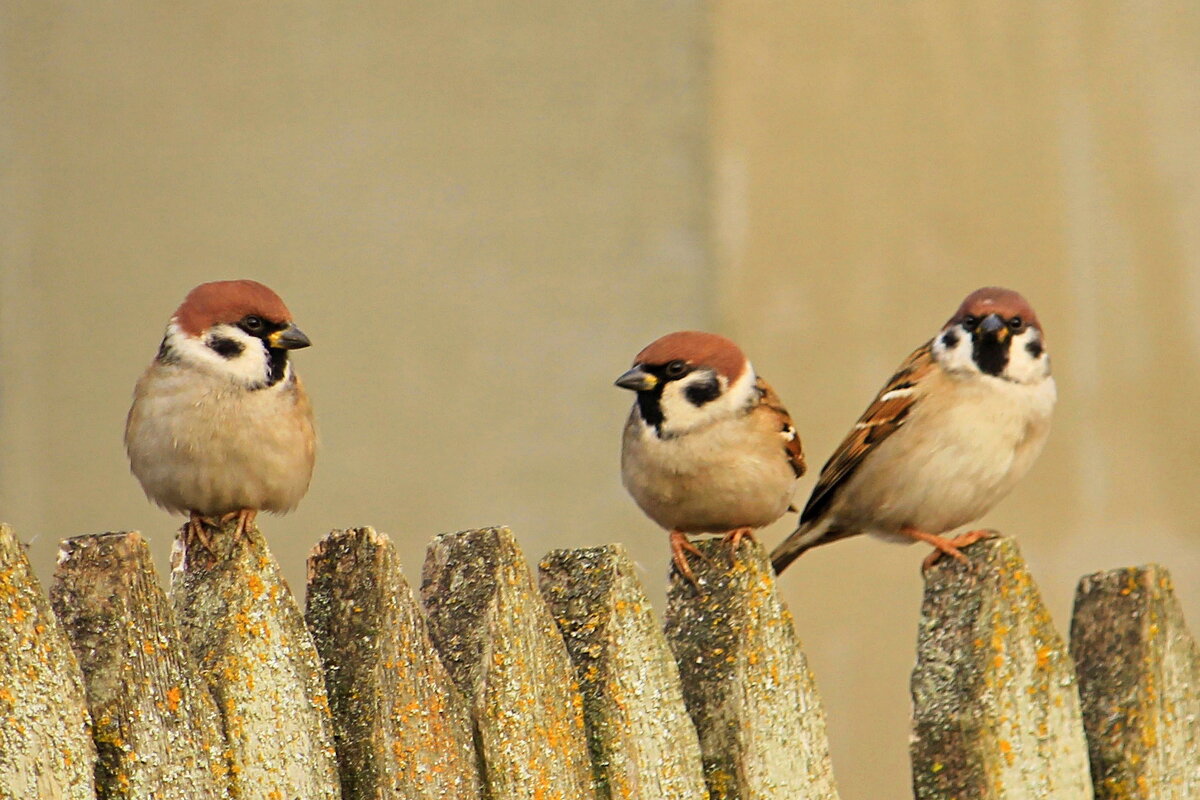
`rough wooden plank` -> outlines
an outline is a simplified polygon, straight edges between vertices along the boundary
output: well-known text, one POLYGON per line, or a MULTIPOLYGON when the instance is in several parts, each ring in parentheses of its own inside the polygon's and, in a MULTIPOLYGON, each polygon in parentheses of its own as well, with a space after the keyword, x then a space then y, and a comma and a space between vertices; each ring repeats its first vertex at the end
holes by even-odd
POLYGON ((691 557, 698 588, 673 571, 669 592, 666 632, 680 670, 687 707, 699 733, 709 791, 713 800, 832 800, 838 797, 829 757, 824 711, 794 629, 791 615, 778 599, 770 563, 759 544, 745 539, 734 554, 721 538, 697 543, 705 558, 691 557))
POLYGON ((598 548, 552 551, 540 563, 540 588, 562 632, 580 685, 598 795, 603 800, 650 798, 658 800, 708 800, 698 739, 684 703, 677 666, 624 548, 617 544, 598 548))
POLYGON ((99 798, 153 798, 157 800, 198 800, 225 797, 228 771, 224 756, 224 742, 216 707, 187 652, 167 598, 158 581, 146 543, 137 532, 80 536, 62 542, 51 597, 52 605, 68 635, 83 672, 98 757, 95 773, 99 798))
POLYGON ((423 571, 422 596, 429 615, 431 635, 455 683, 470 700, 484 771, 484 782, 489 800, 552 798, 559 800, 591 800, 595 797, 581 708, 582 702, 567 652, 554 620, 534 586, 527 565, 509 529, 495 528, 440 535, 429 547, 423 571))
POLYGON ((911 750, 916 799, 1027 800, 1074 800, 1092 797, 1078 695, 1071 658, 1048 613, 1014 541, 998 538, 980 542, 967 549, 972 568, 945 557, 928 572, 920 621, 917 663, 913 673, 914 735, 911 750))
POLYGON ((96 758, 81 673, 69 643, 29 565, 24 548, 8 525, 0 523, 0 642, 0 799, 5 800, 27 800, 31 798, 61 798, 65 800, 95 800, 93 769, 96 758))
POLYGON ((320 660, 299 608, 257 528, 253 526, 240 539, 234 540, 232 521, 222 531, 212 533, 212 553, 198 543, 189 549, 177 538, 173 561, 171 594, 183 636, 202 677, 207 682, 221 714, 230 764, 232 794, 240 800, 336 800, 340 794, 331 722, 320 660))
POLYGON ((429 637, 424 616, 403 576, 390 539, 370 528, 333 531, 315 547, 308 560, 307 620, 325 666, 344 800, 445 800, 480 797, 481 790, 469 707, 444 668, 429 637))
POLYGON ((1083 577, 1077 588, 1071 635, 1071 652, 1076 662, 1097 800, 1190 800, 1200 797, 1200 650, 1186 626, 1168 571, 1157 564, 1097 573, 1083 577))

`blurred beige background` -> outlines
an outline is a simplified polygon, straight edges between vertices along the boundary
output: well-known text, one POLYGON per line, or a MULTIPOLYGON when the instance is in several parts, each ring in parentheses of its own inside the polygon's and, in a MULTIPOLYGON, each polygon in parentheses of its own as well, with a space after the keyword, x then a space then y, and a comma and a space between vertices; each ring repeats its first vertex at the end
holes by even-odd
MULTIPOLYGON (((1193 627, 1200 618, 1200 501, 1196 483, 1200 425, 1200 6, 1186 2, 870 3, 839 7, 817 2, 401 3, 166 4, 7 1, 0 8, 0 519, 15 524, 47 580, 60 537, 130 527, 149 535, 163 571, 175 521, 149 505, 127 470, 120 434, 132 384, 154 353, 168 315, 196 282, 252 276, 278 289, 315 345, 295 359, 317 406, 323 445, 312 490, 296 514, 262 523, 298 593, 307 549, 329 528, 370 523, 394 536, 414 583, 428 538, 439 531, 510 523, 533 561, 548 549, 624 540, 643 566, 646 584, 660 607, 667 559, 666 537, 639 514, 618 483, 619 432, 631 397, 610 385, 644 343, 671 329, 700 326, 735 336, 791 407, 815 468, 798 493, 802 502, 819 466, 894 366, 941 325, 967 291, 994 282, 1024 291, 1045 323, 1061 392, 1054 434, 1035 472, 985 522, 1017 537, 1064 634, 1075 580, 1088 571, 1158 560, 1171 568, 1193 627)), ((781 581, 827 705, 835 766, 844 800, 908 797, 908 678, 913 660, 923 551, 856 538, 805 556, 781 581)), ((789 530, 785 521, 762 535, 771 544, 789 530)))

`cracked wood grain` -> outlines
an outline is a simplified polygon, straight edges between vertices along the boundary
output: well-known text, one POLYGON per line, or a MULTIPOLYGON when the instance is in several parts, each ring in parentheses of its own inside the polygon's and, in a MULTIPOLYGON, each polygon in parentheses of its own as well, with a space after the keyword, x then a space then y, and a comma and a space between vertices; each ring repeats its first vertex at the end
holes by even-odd
POLYGON ((601 800, 630 800, 634 798, 655 798, 661 800, 708 800, 698 739, 684 703, 678 669, 628 556, 620 544, 603 547, 552 551, 539 564, 540 588, 562 632, 580 684, 597 788, 601 800))
POLYGON ((369 528, 331 531, 309 555, 306 617, 325 665, 344 800, 451 800, 480 797, 481 790, 469 708, 437 656, 422 612, 402 574, 396 553, 388 537, 369 528))
POLYGON ((485 796, 493 800, 513 800, 542 797, 563 800, 591 800, 595 798, 580 696, 565 645, 550 613, 534 585, 529 570, 513 536, 507 528, 492 528, 439 535, 429 546, 423 572, 422 595, 429 617, 430 633, 455 684, 469 698, 484 772, 485 796))
POLYGON ((824 711, 790 614, 777 597, 773 572, 760 545, 746 538, 735 552, 720 538, 697 543, 704 557, 691 559, 697 587, 673 571, 668 596, 666 631, 682 677, 686 704, 699 734, 707 783, 712 800, 835 800, 838 796, 830 761, 824 711))
POLYGON ((211 535, 212 551, 197 542, 186 545, 180 533, 172 559, 171 595, 184 640, 203 679, 208 683, 221 717, 231 772, 231 793, 240 800, 339 800, 340 790, 330 714, 320 659, 299 608, 256 525, 235 541, 232 521, 211 535))
POLYGON ((1200 649, 1187 627, 1167 569, 1153 564, 1090 574, 1082 578, 1077 587, 1071 634, 1071 651, 1076 662, 1097 800, 1187 800, 1200 797, 1200 649))
POLYGON ((5 623, 0 625, 0 797, 4 800, 27 800, 31 798, 61 798, 65 800, 92 800, 95 796, 93 769, 96 759, 81 672, 68 640, 31 569, 23 546, 9 526, 0 522, 0 611, 5 623))
POLYGON ((966 549, 971 567, 945 557, 928 571, 919 627, 917 663, 912 674, 914 730, 910 751, 916 800, 959 798, 975 800, 1090 800, 1092 793, 1074 667, 1066 646, 1056 629, 1015 543, 1006 537, 978 542, 966 549))
POLYGON ((50 598, 82 668, 98 757, 96 769, 97 795, 101 800, 152 798, 156 800, 213 800, 225 797, 228 774, 220 725, 214 702, 184 646, 168 600, 155 573, 147 544, 137 532, 78 536, 62 542, 50 598))

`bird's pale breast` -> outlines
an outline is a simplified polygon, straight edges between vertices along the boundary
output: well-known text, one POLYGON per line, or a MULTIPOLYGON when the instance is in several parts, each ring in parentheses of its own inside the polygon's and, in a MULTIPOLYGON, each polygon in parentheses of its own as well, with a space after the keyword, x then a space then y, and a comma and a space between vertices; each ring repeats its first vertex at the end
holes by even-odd
POLYGON ((132 470, 151 500, 176 513, 194 510, 209 516, 245 508, 281 512, 294 508, 306 491, 312 474, 315 453, 312 408, 298 378, 259 390, 246 390, 215 377, 197 376, 177 366, 155 363, 139 381, 127 424, 126 439, 132 470))
POLYGON ((622 455, 622 475, 625 486, 643 511, 663 528, 693 533, 722 532, 742 527, 760 528, 779 518, 790 504, 796 480, 778 429, 753 414, 725 420, 674 438, 660 439, 640 422, 635 409, 625 430, 622 455))

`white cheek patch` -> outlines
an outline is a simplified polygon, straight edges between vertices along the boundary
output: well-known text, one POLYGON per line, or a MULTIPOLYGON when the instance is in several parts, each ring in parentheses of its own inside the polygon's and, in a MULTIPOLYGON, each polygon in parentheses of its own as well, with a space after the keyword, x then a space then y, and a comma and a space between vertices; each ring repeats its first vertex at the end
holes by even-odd
POLYGON ((270 378, 270 366, 268 353, 261 340, 251 336, 235 326, 226 324, 216 325, 201 339, 187 335, 173 321, 168 327, 166 338, 170 351, 184 363, 227 378, 252 388, 266 385, 270 378), (233 341, 241 346, 241 352, 228 358, 215 351, 207 342, 217 338, 233 341))
POLYGON ((1035 383, 1044 379, 1050 375, 1050 357, 1044 347, 1040 331, 1035 328, 1027 328, 1019 334, 1012 337, 1009 360, 1004 372, 1004 378, 1019 383, 1035 383))
POLYGON ((972 356, 973 344, 971 336, 959 326, 955 325, 942 332, 934 339, 932 349, 933 355, 938 364, 948 372, 969 373, 979 374, 981 371, 972 356))
POLYGON ((673 437, 742 412, 748 404, 755 390, 755 377, 752 369, 749 364, 740 377, 730 386, 724 378, 707 369, 699 369, 679 380, 668 382, 664 387, 660 403, 663 419, 661 431, 663 437, 673 437), (686 395, 687 389, 691 386, 715 379, 722 390, 716 398, 700 406, 695 405, 686 395))

